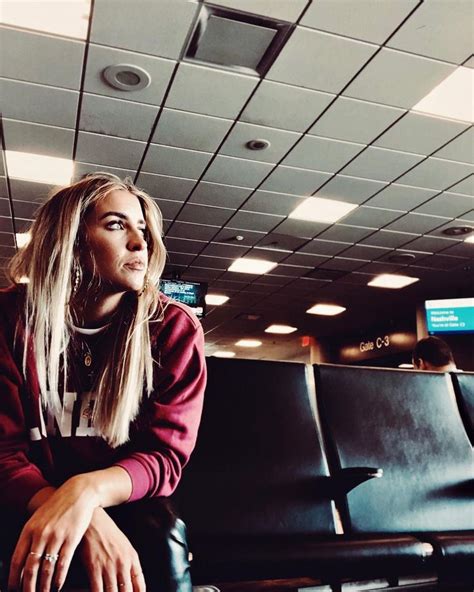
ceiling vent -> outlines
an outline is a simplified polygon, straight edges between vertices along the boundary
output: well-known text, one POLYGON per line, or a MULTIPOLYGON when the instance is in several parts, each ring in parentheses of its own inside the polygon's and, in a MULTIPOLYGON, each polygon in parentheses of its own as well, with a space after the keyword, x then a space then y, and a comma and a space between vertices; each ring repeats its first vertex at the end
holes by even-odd
POLYGON ((207 5, 202 7, 200 14, 186 51, 185 58, 202 64, 219 66, 249 74, 264 76, 281 49, 289 34, 295 26, 283 21, 278 21, 247 13, 207 5))
POLYGON ((346 271, 327 269, 321 268, 317 268, 305 274, 305 277, 329 281, 333 281, 341 278, 348 274, 346 271))

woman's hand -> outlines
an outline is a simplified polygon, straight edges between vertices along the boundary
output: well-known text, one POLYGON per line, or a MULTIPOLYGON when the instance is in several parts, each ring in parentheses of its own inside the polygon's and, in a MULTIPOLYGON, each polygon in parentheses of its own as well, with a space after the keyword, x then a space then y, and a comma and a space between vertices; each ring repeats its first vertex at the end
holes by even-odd
POLYGON ((145 592, 146 587, 138 555, 128 539, 106 512, 101 508, 97 508, 94 512, 91 522, 80 546, 80 554, 88 574, 92 592, 145 592))
POLYGON ((70 479, 50 495, 48 499, 37 509, 25 525, 21 533, 12 558, 8 586, 9 590, 23 590, 23 592, 45 592, 51 589, 60 589, 64 583, 74 552, 90 524, 95 508, 101 504, 93 486, 89 486, 89 477, 80 475, 70 479))

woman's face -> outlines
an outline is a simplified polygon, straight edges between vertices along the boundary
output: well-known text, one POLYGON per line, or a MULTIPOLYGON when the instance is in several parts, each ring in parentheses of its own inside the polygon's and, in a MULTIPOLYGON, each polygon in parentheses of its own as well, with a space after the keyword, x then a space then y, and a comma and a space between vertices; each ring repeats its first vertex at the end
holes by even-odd
POLYGON ((148 262, 147 244, 145 239, 146 225, 140 201, 136 196, 125 190, 114 190, 96 203, 94 209, 87 215, 86 222, 87 244, 93 256, 87 259, 86 267, 100 276, 104 290, 114 293, 129 291, 139 291, 143 288, 148 262))

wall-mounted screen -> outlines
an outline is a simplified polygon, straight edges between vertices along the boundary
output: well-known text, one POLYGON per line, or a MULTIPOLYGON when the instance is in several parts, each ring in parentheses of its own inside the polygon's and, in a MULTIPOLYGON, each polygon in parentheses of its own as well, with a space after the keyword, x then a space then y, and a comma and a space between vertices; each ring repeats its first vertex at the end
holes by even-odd
POLYGON ((457 333, 474 333, 474 298, 455 298, 451 299, 431 300, 425 301, 425 307, 428 333, 432 335, 438 334, 457 333))
POLYGON ((206 311, 205 306, 205 296, 207 292, 207 283, 199 282, 192 282, 177 280, 172 280, 162 279, 160 282, 160 290, 166 295, 172 299, 185 304, 190 307, 197 317, 201 318, 204 317, 206 311))

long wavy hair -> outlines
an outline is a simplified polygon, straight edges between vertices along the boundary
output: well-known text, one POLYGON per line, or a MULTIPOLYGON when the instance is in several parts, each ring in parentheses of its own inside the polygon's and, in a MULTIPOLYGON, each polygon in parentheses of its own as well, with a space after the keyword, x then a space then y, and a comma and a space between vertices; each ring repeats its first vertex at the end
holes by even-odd
MULTIPOLYGON (((114 319, 115 332, 110 354, 104 362, 95 384, 95 403, 92 417, 94 429, 114 448, 128 441, 130 424, 137 415, 144 393, 150 394, 153 387, 153 363, 149 326, 150 319, 160 319, 160 302, 158 285, 166 260, 166 252, 162 239, 162 218, 159 209, 153 200, 128 179, 123 180, 106 173, 94 173, 54 193, 40 208, 30 230, 31 241, 13 257, 9 268, 10 278, 17 285, 25 275, 29 281, 26 286, 24 317, 25 341, 23 359, 23 370, 26 376, 28 343, 33 346, 42 404, 56 413, 61 412, 61 398, 59 394, 60 375, 65 386, 68 374, 68 349, 73 339, 74 325, 81 312, 81 302, 94 296, 100 288, 101 280, 93 263, 92 277, 86 277, 82 261, 87 244, 86 216, 99 201, 115 190, 126 190, 140 201, 146 224, 148 257, 147 280, 141 292, 128 293, 122 298, 118 313, 114 319)), ((94 264, 94 252, 88 253, 94 264)))

